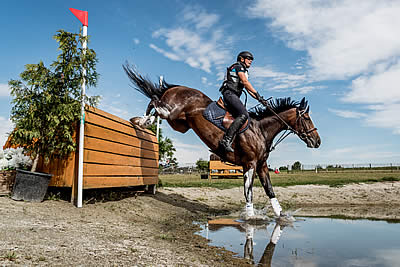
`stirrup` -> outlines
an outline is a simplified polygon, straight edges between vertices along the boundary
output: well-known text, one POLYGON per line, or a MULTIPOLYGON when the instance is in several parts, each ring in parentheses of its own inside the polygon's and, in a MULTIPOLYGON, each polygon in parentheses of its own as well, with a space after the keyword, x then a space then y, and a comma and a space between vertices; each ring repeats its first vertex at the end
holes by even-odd
POLYGON ((224 148, 225 152, 232 152, 233 154, 234 150, 231 146, 230 142, 224 139, 223 139, 219 142, 220 146, 222 146, 224 148))

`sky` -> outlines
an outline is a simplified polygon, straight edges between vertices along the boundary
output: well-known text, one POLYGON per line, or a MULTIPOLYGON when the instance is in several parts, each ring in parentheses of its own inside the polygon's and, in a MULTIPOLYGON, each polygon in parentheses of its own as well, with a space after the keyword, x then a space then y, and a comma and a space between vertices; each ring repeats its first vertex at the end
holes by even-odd
MULTIPOLYGON (((125 119, 143 115, 149 100, 132 88, 122 66, 126 61, 135 66, 139 72, 156 82, 161 74, 167 82, 199 89, 212 99, 217 100, 226 67, 234 63, 239 52, 245 50, 251 51, 255 58, 249 72, 249 80, 264 98, 290 97, 296 101, 304 97, 309 101, 312 119, 321 137, 322 143, 319 149, 309 149, 297 136, 291 135, 271 153, 268 162, 273 167, 292 165, 296 160, 304 164, 400 164, 400 2, 396 0, 338 0, 334 1, 314 0, 249 0, 193 1, 188 0, 106 1, 102 0, 40 1, 21 0, 17 1, 1 1, 0 33, 2 37, 0 44, 0 143, 4 144, 8 134, 14 127, 9 118, 12 105, 8 84, 9 79, 18 79, 26 64, 38 63, 41 59, 48 68, 58 54, 56 41, 52 37, 60 29, 78 33, 81 24, 68 9, 73 8, 88 11, 88 33, 90 37, 89 48, 96 50, 99 61, 97 67, 100 77, 97 87, 88 89, 88 94, 101 96, 100 109, 125 119)), ((175 155, 180 166, 192 165, 200 158, 209 159, 209 150, 191 130, 184 134, 174 131, 165 120, 161 125, 164 135, 171 139, 176 149, 175 155)), ((250 108, 258 103, 249 96, 247 107, 250 108)))

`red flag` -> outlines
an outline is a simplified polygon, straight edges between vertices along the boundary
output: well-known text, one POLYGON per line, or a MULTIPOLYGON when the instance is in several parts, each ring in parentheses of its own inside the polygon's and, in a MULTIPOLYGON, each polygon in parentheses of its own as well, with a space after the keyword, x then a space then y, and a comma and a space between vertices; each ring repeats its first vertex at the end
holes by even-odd
POLYGON ((71 8, 68 9, 80 20, 80 21, 84 26, 88 26, 88 12, 86 11, 82 11, 77 9, 71 8))

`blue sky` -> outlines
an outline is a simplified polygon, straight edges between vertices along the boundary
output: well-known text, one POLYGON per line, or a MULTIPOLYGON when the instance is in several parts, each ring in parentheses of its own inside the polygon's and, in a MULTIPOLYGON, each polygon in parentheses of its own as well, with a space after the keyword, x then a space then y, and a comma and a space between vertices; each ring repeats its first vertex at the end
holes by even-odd
MULTIPOLYGON (((92 39, 88 46, 98 52, 98 71, 101 75, 97 87, 89 89, 89 93, 103 96, 99 108, 126 119, 142 115, 149 100, 132 89, 121 66, 126 60, 135 65, 140 72, 156 81, 161 74, 167 82, 199 89, 213 99, 217 99, 225 68, 234 62, 238 52, 249 49, 256 57, 250 70, 250 80, 256 89, 265 97, 291 97, 297 100, 305 97, 309 100, 312 118, 323 141, 319 149, 309 149, 295 136, 288 137, 270 156, 269 163, 274 167, 291 164, 298 160, 304 164, 400 163, 400 42, 400 1, 376 0, 357 1, 349 0, 327 1, 309 0, 207 1, 185 1, 181 0, 159 1, 84 1, 1 1, 0 33, 2 37, 0 45, 0 143, 4 144, 6 135, 13 127, 9 119, 11 106, 8 85, 9 79, 18 79, 26 64, 37 63, 42 59, 47 67, 57 56, 57 44, 51 37, 60 29, 75 32, 79 31, 80 23, 67 8, 71 8, 89 11, 89 22, 88 33, 92 39)), ((191 130, 184 134, 173 131, 165 121, 162 125, 164 134, 172 139, 177 150, 176 156, 180 165, 190 164, 201 158, 206 159, 209 155, 208 149, 191 130)), ((256 100, 249 99, 248 108, 256 104, 256 100)))

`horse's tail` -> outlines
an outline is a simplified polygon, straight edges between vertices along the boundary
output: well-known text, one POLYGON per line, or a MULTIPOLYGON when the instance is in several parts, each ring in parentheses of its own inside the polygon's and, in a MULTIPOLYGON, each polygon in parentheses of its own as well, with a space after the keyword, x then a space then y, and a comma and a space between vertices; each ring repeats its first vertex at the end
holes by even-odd
POLYGON ((167 90, 173 87, 175 87, 178 85, 169 84, 164 81, 161 85, 156 84, 152 82, 147 78, 144 77, 140 75, 134 67, 132 67, 127 63, 123 64, 123 68, 131 81, 133 85, 134 89, 135 89, 143 94, 149 98, 153 100, 159 100, 165 92, 167 90))

